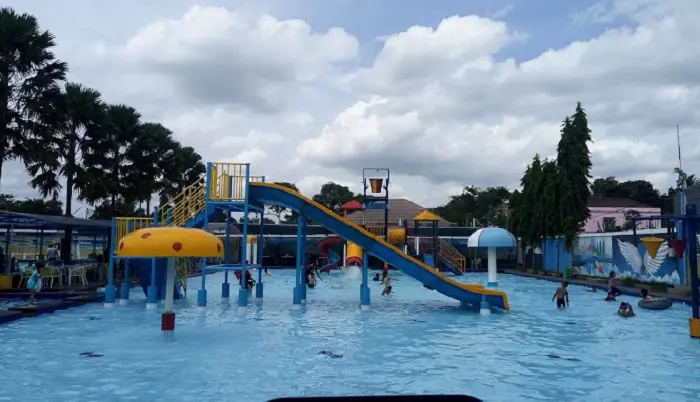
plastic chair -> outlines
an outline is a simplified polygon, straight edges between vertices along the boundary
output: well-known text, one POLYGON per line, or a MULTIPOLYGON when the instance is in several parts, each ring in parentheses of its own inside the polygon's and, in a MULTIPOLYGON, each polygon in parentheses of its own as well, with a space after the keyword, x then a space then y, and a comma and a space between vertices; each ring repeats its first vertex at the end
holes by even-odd
POLYGON ((26 287, 27 283, 33 272, 33 268, 26 268, 22 271, 18 287, 19 288, 26 287))
POLYGON ((45 284, 49 287, 53 287, 54 281, 56 279, 58 279, 59 285, 62 285, 62 277, 61 272, 53 267, 45 267, 40 270, 43 282, 45 284))
POLYGON ((77 278, 83 286, 88 286, 87 276, 86 278, 87 270, 88 266, 78 266, 69 269, 68 280, 68 286, 71 286, 73 283, 73 278, 77 278))

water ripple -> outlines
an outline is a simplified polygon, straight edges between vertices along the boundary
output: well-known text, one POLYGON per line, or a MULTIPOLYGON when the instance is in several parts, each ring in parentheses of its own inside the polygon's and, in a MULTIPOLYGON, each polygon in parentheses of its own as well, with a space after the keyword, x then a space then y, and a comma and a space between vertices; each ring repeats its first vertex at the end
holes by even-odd
MULTIPOLYGON (((372 311, 359 311, 359 281, 339 276, 327 277, 308 293, 309 303, 300 311, 290 310, 293 272, 275 272, 266 281, 264 304, 241 309, 234 303, 219 303, 221 275, 208 276, 210 305, 205 312, 197 311, 194 298, 177 303, 177 339, 168 342, 161 338, 159 312, 145 310, 142 292, 135 288, 131 305, 110 310, 98 305, 89 305, 0 326, 0 400, 45 401, 218 401, 222 400, 265 401, 273 397, 364 394, 469 393, 489 401, 627 401, 697 401, 700 389, 695 373, 700 369, 700 345, 687 336, 688 307, 677 305, 665 312, 639 310, 636 318, 624 320, 614 314, 617 304, 604 303, 599 295, 571 286, 572 308, 560 311, 550 302, 556 284, 519 277, 501 277, 500 285, 509 293, 514 312, 484 316, 459 309, 455 302, 403 276, 396 282, 394 295, 380 297, 381 288, 372 282, 372 311), (343 356, 335 359, 317 353, 323 349, 343 356), (579 359, 574 361, 546 357, 550 355, 579 359), (85 357, 87 351, 103 357, 85 357)), ((484 275, 467 275, 463 280, 484 282, 484 275)), ((193 279, 190 289, 197 289, 200 279, 193 279)))

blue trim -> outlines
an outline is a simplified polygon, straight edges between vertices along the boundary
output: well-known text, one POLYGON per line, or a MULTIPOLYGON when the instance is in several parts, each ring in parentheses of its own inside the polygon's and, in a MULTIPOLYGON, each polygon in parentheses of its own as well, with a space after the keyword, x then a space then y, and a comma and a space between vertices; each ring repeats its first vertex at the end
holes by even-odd
POLYGON ((493 288, 497 288, 498 286, 498 282, 487 282, 487 287, 493 288))
MULTIPOLYGON (((221 284, 221 290, 222 298, 229 298, 230 296, 230 284, 227 282, 225 282, 221 284)), ((226 274, 228 274, 228 271, 226 271, 226 274)))
MULTIPOLYGON (((263 282, 262 280, 263 276, 264 236, 264 211, 260 213, 260 226, 259 235, 257 241, 257 254, 258 276, 258 280, 256 284, 256 299, 263 299, 263 282)), ((264 176, 262 179, 264 183, 264 176)))
POLYGON ((243 224, 243 229, 241 245, 241 256, 243 271, 241 274, 238 306, 247 306, 248 302, 247 298, 246 279, 247 267, 248 263, 247 258, 247 249, 249 214, 249 195, 250 173, 250 164, 247 162, 245 170, 245 178, 243 216, 244 219, 243 224))
POLYGON ((361 306, 370 306, 370 290, 368 284, 369 270, 368 257, 368 253, 363 250, 362 265, 362 278, 360 300, 361 298, 361 306))
MULTIPOLYGON (((691 218, 686 220, 684 225, 686 229, 686 237, 692 240, 686 241, 687 247, 687 256, 697 256, 697 244, 696 240, 697 226, 697 222, 696 218, 697 214, 696 206, 693 204, 688 204, 686 207, 685 215, 691 218)), ((692 292, 691 297, 692 318, 696 319, 700 319, 700 297, 698 288, 700 285, 700 281, 698 275, 697 258, 689 258, 689 264, 691 287, 692 292)))
POLYGON ((197 299, 197 303, 198 307, 205 307, 207 304, 207 290, 205 289, 199 289, 198 292, 197 299))
POLYGON ((114 303, 116 300, 116 288, 114 284, 114 274, 115 252, 116 230, 116 218, 113 217, 111 221, 110 236, 110 244, 108 266, 108 283, 105 289, 105 303, 114 303))
MULTIPOLYGON (((341 217, 318 207, 314 204, 308 202, 300 194, 275 187, 271 187, 250 183, 250 199, 263 203, 282 206, 303 212, 300 216, 318 223, 345 239, 358 245, 367 253, 375 256, 400 270, 419 281, 429 288, 434 289, 447 296, 475 306, 481 301, 482 294, 478 292, 478 287, 474 287, 474 291, 466 290, 444 279, 433 270, 428 270, 411 258, 382 242, 378 241, 375 237, 357 229, 341 217)), ((505 297, 499 294, 485 296, 491 305, 505 310, 505 297)))
POLYGON ((300 215, 297 221, 297 236, 296 259, 295 284, 293 298, 293 304, 297 305, 301 305, 302 296, 301 291, 302 283, 302 276, 301 269, 303 262, 304 248, 305 244, 302 242, 302 238, 304 231, 304 218, 300 215))

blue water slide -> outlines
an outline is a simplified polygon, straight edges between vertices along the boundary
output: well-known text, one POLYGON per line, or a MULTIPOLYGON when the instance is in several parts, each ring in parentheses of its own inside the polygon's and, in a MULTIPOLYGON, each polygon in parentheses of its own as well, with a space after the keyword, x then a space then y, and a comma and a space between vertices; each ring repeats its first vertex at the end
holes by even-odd
MULTIPOLYGON (((139 280, 145 294, 147 294, 147 289, 151 284, 151 259, 134 259, 130 261, 135 275, 139 280)), ((156 285, 158 289, 158 298, 162 300, 165 298, 165 293, 167 265, 167 258, 156 258, 156 285)), ((180 291, 180 285, 176 279, 174 299, 179 299, 183 296, 180 291)))
POLYGON ((265 204, 282 206, 296 211, 306 218, 313 221, 330 230, 347 240, 361 246, 365 252, 378 258, 393 266, 422 283, 426 288, 435 290, 447 296, 460 301, 462 305, 478 307, 483 298, 493 306, 508 311, 509 307, 507 295, 503 292, 476 284, 468 284, 457 281, 442 274, 436 269, 404 253, 399 249, 350 221, 338 215, 312 200, 293 190, 276 184, 254 182, 249 185, 249 198, 251 202, 261 206, 265 204))

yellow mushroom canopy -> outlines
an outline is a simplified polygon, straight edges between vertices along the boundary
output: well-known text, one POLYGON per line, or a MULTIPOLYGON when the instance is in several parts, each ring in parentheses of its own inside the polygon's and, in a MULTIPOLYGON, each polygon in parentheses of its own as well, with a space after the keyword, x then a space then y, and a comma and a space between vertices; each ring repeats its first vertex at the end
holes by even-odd
POLYGON ((138 230, 124 236, 118 243, 116 252, 119 257, 224 257, 224 247, 221 239, 203 230, 177 227, 153 227, 138 230))

